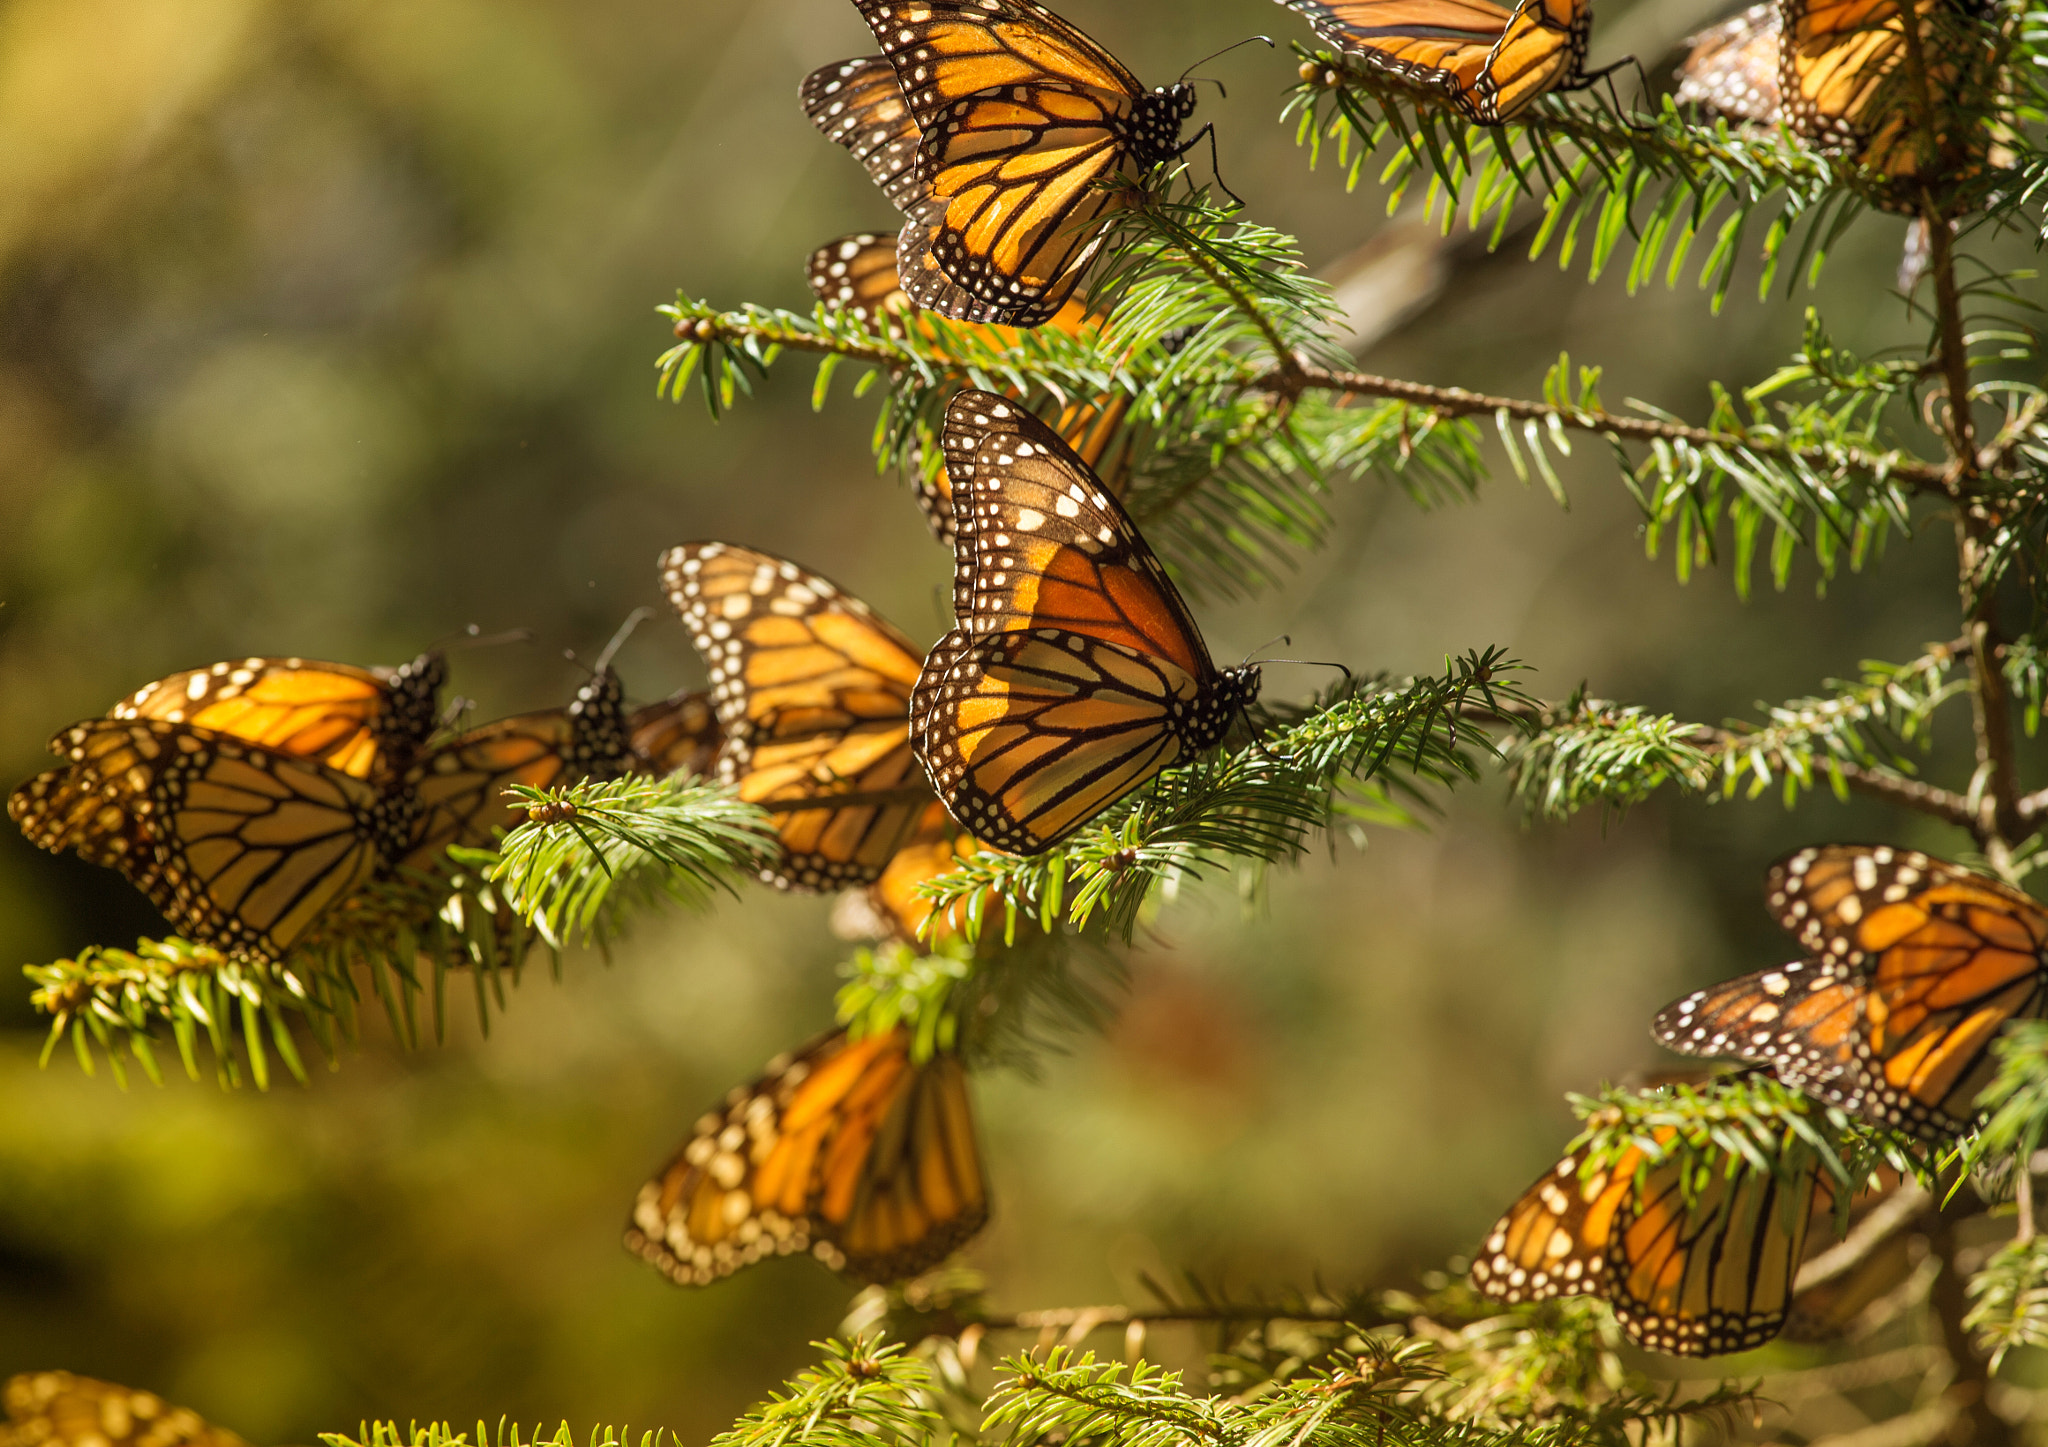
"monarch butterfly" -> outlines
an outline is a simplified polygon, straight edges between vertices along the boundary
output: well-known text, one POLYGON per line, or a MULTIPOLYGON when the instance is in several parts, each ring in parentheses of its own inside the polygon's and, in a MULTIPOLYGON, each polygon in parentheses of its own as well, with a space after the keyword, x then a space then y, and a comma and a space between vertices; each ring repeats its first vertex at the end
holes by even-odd
POLYGON ((989 1209, 964 1071, 956 1055, 942 1051, 923 1063, 914 1060, 910 1032, 902 1027, 856 1039, 838 1030, 770 1063, 761 1079, 729 1093, 723 1105, 705 1114, 677 1156, 640 1190, 625 1233, 626 1246, 681 1285, 703 1285, 769 1256, 807 1250, 827 1265, 870 1280, 892 1280, 917 1274, 942 1260, 982 1228, 989 1209))
POLYGON ((1279 0, 1308 18, 1316 32, 1343 52, 1412 87, 1444 97, 1462 116, 1490 126, 1510 121, 1545 93, 1584 89, 1616 67, 1590 73, 1582 71, 1591 28, 1590 0, 1521 0, 1510 10, 1483 0, 1279 0))
POLYGON ((948 406, 944 437, 946 463, 956 494, 968 497, 956 543, 955 626, 929 654, 912 699, 912 735, 918 755, 946 807, 963 828, 997 849, 1031 855, 1051 848, 1163 768, 1215 744, 1258 693, 1258 668, 1216 669, 1186 606, 1129 518, 1071 447, 1021 407, 991 393, 964 390, 948 406))
MULTIPOLYGON (((1986 107, 1996 48, 1954 0, 1913 0, 1912 13, 1926 80, 1923 93, 1908 59, 1903 9, 1897 0, 1783 0, 1779 86, 1792 126, 1821 145, 1849 150, 1860 165, 1898 182, 1953 180, 1982 167, 1988 132, 1979 113, 1986 107)), ((1915 210, 1917 199, 1902 190, 1892 204, 1915 210)))
POLYGON ((1975 1116, 1975 1099, 1996 1072, 1990 1046, 2008 1021, 2043 1014, 2048 910, 2016 889, 1920 853, 1881 846, 1834 845, 1800 851, 1772 866, 1766 896, 1779 921, 1805 948, 1856 979, 1864 1000, 1854 1037, 1854 1087, 1820 1092, 1887 1124, 1937 1142, 1968 1130, 1975 1116))
POLYGON ((1736 1058, 1769 1066, 1787 1084, 1796 1089, 1813 1089, 1856 1076, 1855 1039, 1864 1014, 1864 989, 1853 972, 1821 960, 1804 960, 1747 975, 1697 992, 1667 1006, 1652 1020, 1652 1034, 1665 1047, 1694 1056, 1736 1058))
POLYGON ((1734 17, 1688 38, 1689 54, 1678 70, 1679 83, 1674 98, 1678 103, 1695 103, 1716 114, 1761 125, 1774 125, 1782 118, 1779 78, 1782 19, 1776 0, 1765 0, 1734 17))
POLYGON ((913 759, 908 738, 908 700, 919 669, 920 655, 899 631, 830 582, 781 558, 714 541, 678 546, 660 559, 664 591, 689 628, 711 674, 713 701, 727 740, 718 762, 720 779, 738 785, 740 797, 776 811, 782 857, 761 874, 778 887, 817 890, 872 883, 907 839, 933 798, 913 759))
POLYGON ((410 812, 402 796, 311 760, 193 725, 138 719, 87 721, 60 736, 69 776, 55 787, 22 786, 10 799, 10 810, 31 842, 52 850, 74 845, 84 857, 120 868, 182 934, 230 952, 277 960, 324 910, 370 878, 404 836, 410 812))
POLYGON ((175 673, 141 688, 111 709, 108 718, 151 719, 194 725, 322 763, 352 777, 388 782, 401 777, 437 724, 437 696, 448 675, 444 657, 432 650, 397 668, 369 668, 291 658, 252 657, 175 673))
POLYGON ((510 784, 549 789, 582 778, 605 780, 624 774, 634 760, 619 680, 608 667, 600 667, 566 707, 512 716, 474 728, 429 750, 406 778, 415 814, 400 863, 411 869, 431 872, 444 864, 449 845, 488 846, 498 829, 510 829, 524 817, 524 806, 504 797, 510 784))
POLYGON ((637 709, 626 720, 631 753, 647 771, 663 777, 680 771, 701 777, 711 773, 725 738, 707 692, 682 689, 669 698, 637 709))
POLYGON ((1122 64, 1078 28, 1030 0, 855 0, 892 66, 918 140, 917 196, 902 231, 900 254, 904 288, 915 304, 961 320, 1035 326, 1055 315, 1073 292, 1103 242, 1095 221, 1123 203, 1121 195, 1101 184, 1116 175, 1134 177, 1185 150, 1179 139, 1182 122, 1195 110, 1194 89, 1184 82, 1148 93, 1122 64))
MULTIPOLYGON (((1484 1296, 1511 1304, 1589 1293, 1607 1300, 1628 1337, 1645 1348, 1680 1356, 1710 1356, 1748 1350, 1776 1336, 1786 1318, 1810 1222, 1832 1204, 1834 1194, 1815 1163, 1783 1180, 1767 1170, 1708 1176, 1689 1205, 1681 1188, 1682 1158, 1657 1159, 1632 1145, 1604 1169, 1591 1170, 1582 1152, 1568 1155, 1527 1190, 1496 1223, 1472 1264, 1471 1280, 1484 1296)), ((1670 1147, 1677 1133, 1667 1126, 1650 1133, 1657 1147, 1670 1147)))
POLYGON ((247 1447, 237 1435, 207 1423, 190 1410, 168 1404, 154 1394, 61 1371, 23 1373, 8 1379, 1 1393, 9 1420, 0 1423, 0 1447, 247 1447))

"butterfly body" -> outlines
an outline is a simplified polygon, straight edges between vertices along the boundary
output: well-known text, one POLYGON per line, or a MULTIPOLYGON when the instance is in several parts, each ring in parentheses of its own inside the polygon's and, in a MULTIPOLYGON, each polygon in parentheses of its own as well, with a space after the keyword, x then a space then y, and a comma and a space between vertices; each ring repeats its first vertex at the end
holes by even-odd
POLYGON ((431 872, 446 865, 448 846, 484 847, 523 819, 525 806, 504 795, 511 784, 548 789, 585 778, 603 780, 620 776, 636 762, 619 681, 609 669, 601 669, 565 707, 498 719, 458 735, 428 751, 408 774, 406 785, 413 802, 413 815, 399 860, 408 869, 431 872))
POLYGON ((1067 443, 1014 402, 970 390, 949 404, 944 442, 956 513, 955 626, 928 655, 912 699, 913 739, 932 784, 962 827, 997 849, 1026 854, 1046 851, 1165 767, 1213 746, 1258 694, 1257 666, 1217 670, 1180 596, 1124 511, 1067 443))

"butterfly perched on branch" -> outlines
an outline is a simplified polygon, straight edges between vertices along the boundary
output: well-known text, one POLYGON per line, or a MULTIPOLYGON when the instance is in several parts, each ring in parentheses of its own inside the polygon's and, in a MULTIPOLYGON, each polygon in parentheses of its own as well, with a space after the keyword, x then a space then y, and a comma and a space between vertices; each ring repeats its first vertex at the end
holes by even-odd
POLYGON ((1017 404, 988 392, 963 391, 948 406, 943 448, 956 502, 955 626, 927 656, 912 702, 912 734, 920 761, 960 826, 998 849, 1027 855, 1047 851, 1162 769, 1213 746, 1256 697, 1260 672, 1254 665, 1218 671, 1183 600, 1121 506, 1065 441, 1017 404))
POLYGON ((636 762, 620 682, 608 666, 600 666, 566 706, 506 717, 470 729, 430 748, 405 779, 413 809, 413 821, 400 862, 412 870, 430 872, 446 867, 448 846, 484 847, 525 818, 525 804, 505 794, 512 785, 551 790, 583 779, 608 780, 626 773, 636 762))
POLYGON ((957 1056, 944 1050, 918 1061, 909 1030, 900 1027, 855 1039, 839 1029, 770 1064, 761 1079, 730 1094, 722 1105, 705 1114, 673 1160, 642 1188, 625 1232, 626 1246, 682 1285, 704 1285, 771 1255, 807 1251, 833 1268, 869 1280, 888 1281, 915 1275, 938 1263, 977 1232, 988 1218, 987 1193, 964 1070, 957 1056))
POLYGON ((1544 94, 1586 88, 1615 69, 1613 65, 1591 73, 1583 71, 1592 21, 1590 0, 1524 0, 1510 9, 1482 0, 1279 0, 1305 17, 1321 37, 1373 69, 1421 92, 1443 98, 1468 119, 1487 126, 1511 121, 1544 94))
POLYGON ((898 82, 891 95, 872 57, 825 68, 804 83, 805 109, 827 134, 849 146, 907 217, 899 255, 904 288, 914 304, 959 320, 1035 326, 1051 319, 1068 300, 1102 244, 1101 218, 1126 201, 1114 179, 1133 179, 1185 150, 1179 130, 1196 105, 1193 88, 1183 83, 1149 92, 1099 43, 1033 0, 856 0, 898 82))
POLYGON ((1815 1161, 1784 1176, 1730 1159, 1730 1169, 1705 1175, 1688 1200, 1674 1128, 1661 1127, 1651 1132, 1662 1158, 1631 1145, 1600 1169, 1581 1151, 1568 1155, 1527 1190, 1497 1222, 1472 1260, 1471 1281, 1484 1296, 1509 1304, 1588 1294, 1608 1302, 1628 1337, 1645 1348, 1680 1356, 1712 1356, 1753 1349, 1777 1335, 1791 1308, 1793 1282, 1812 1222, 1832 1207, 1832 1188, 1815 1161))

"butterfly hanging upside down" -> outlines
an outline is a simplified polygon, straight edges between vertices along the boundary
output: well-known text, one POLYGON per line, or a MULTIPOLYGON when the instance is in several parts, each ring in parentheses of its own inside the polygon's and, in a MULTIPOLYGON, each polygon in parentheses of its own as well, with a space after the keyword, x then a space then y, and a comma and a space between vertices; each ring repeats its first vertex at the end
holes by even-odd
POLYGON ((928 654, 912 698, 912 735, 920 761, 947 808, 965 829, 997 848, 1026 855, 1047 851, 1171 763, 1211 748, 1257 697, 1259 668, 1216 669, 1187 607, 1123 509, 1066 443, 1018 405, 991 393, 965 390, 949 403, 943 444, 956 507, 955 627, 928 654))
POLYGON ((682 1285, 704 1285, 771 1255, 808 1251, 829 1266, 869 1280, 899 1280, 934 1266, 983 1227, 989 1209, 964 1069, 956 1055, 943 1051, 920 1063, 914 1057, 909 1030, 899 1027, 855 1039, 840 1029, 769 1065, 762 1079, 730 1092, 723 1106, 705 1114, 672 1162, 642 1188, 625 1232, 626 1246, 682 1285))
POLYGON ((1488 126, 1513 120, 1545 94, 1587 88, 1629 60, 1588 73, 1583 69, 1591 28, 1590 0, 1522 0, 1510 10, 1484 0, 1278 0, 1306 17, 1320 36, 1376 71, 1428 95, 1443 97, 1466 119, 1488 126))
POLYGON ((805 109, 827 134, 850 147, 907 218, 901 236, 902 283, 914 304, 959 320, 1036 326, 1065 306, 1103 242, 1099 221, 1128 199, 1113 178, 1134 179, 1186 150, 1179 131, 1196 106, 1193 87, 1185 82, 1148 92, 1117 59, 1079 29, 1032 0, 855 0, 886 55, 825 68, 804 83, 805 109), (891 92, 878 68, 892 67, 897 88, 891 92))

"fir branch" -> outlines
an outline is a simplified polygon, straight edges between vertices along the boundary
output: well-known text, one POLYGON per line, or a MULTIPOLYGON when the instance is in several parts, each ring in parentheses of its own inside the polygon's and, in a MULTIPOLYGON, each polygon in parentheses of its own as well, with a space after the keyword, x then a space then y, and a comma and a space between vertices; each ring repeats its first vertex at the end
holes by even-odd
MULTIPOLYGON (((473 1433, 455 1430, 447 1423, 413 1423, 402 1429, 393 1420, 361 1423, 355 1436, 339 1433, 318 1433, 324 1447, 579 1447, 578 1438, 565 1420, 552 1434, 546 1434, 538 1427, 529 1430, 501 1418, 494 1431, 480 1419, 473 1433)), ((682 1447, 679 1437, 663 1428, 644 1432, 636 1439, 629 1429, 594 1426, 583 1440, 580 1447, 682 1447)))
POLYGON ((1423 782, 1444 787, 1478 776, 1478 756, 1495 752, 1489 739, 1461 722, 1468 704, 1498 709, 1528 702, 1503 676, 1520 668, 1496 649, 1456 660, 1441 677, 1347 682, 1311 710, 1264 710, 1278 730, 1233 754, 1211 757, 1168 771, 1108 811, 1059 849, 1036 857, 982 852, 919 888, 940 910, 961 902, 970 940, 979 937, 989 900, 1001 901, 1007 939, 1023 918, 1050 932, 1062 918, 1080 930, 1100 912, 1113 935, 1128 939, 1153 887, 1200 876, 1232 859, 1278 862, 1299 856, 1312 833, 1355 808, 1379 809, 1379 796, 1369 788, 1395 767, 1423 782))
POLYGON ((631 776, 607 781, 582 781, 560 790, 543 791, 516 784, 508 792, 527 804, 528 820, 509 832, 482 876, 500 888, 512 911, 558 950, 577 939, 601 945, 616 937, 625 916, 664 899, 696 908, 717 888, 730 889, 733 874, 760 867, 775 847, 767 814, 738 800, 730 788, 691 780, 631 776))
POLYGON ((1560 820, 1590 806, 1621 809, 1641 802, 1668 782, 1690 792, 1705 792, 1718 781, 1724 797, 1744 789, 1752 799, 1776 787, 1788 806, 1825 779, 1839 795, 1854 789, 1965 828, 1977 829, 1982 814, 1963 796, 1911 778, 1905 747, 1928 747, 1933 713, 1969 686, 1957 673, 1957 645, 1940 645, 1906 666, 1867 661, 1861 681, 1830 681, 1831 693, 1771 707, 1765 724, 1701 725, 1581 696, 1539 712, 1533 732, 1504 746, 1513 795, 1533 814, 1560 820))
POLYGON ((1971 1305, 1962 1322, 1995 1374, 2009 1352, 2018 1347, 2048 1346, 2048 1239, 2037 1235, 2003 1244, 1970 1279, 1966 1288, 1971 1305))
POLYGON ((925 1447, 946 1425, 933 1402, 934 1381, 926 1363, 906 1353, 903 1345, 858 1336, 851 1341, 830 1340, 813 1344, 825 1351, 825 1359, 802 1372, 712 1440, 711 1447, 875 1447, 925 1447))

